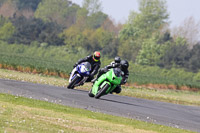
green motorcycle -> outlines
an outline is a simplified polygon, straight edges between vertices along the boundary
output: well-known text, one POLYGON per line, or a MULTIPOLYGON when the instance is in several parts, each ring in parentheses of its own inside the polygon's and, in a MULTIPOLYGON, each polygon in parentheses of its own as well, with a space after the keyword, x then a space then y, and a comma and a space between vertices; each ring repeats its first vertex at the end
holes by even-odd
POLYGON ((90 90, 88 95, 91 97, 95 97, 97 99, 104 95, 108 95, 107 94, 112 92, 117 86, 118 85, 120 84, 122 79, 121 74, 121 69, 119 68, 111 68, 109 71, 102 75, 95 81, 93 86, 91 90, 90 90))

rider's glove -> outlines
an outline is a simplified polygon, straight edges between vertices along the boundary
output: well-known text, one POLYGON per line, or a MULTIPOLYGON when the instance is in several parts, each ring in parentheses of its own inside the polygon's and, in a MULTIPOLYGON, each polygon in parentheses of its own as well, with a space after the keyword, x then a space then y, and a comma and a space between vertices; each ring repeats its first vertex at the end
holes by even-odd
POLYGON ((74 68, 79 64, 75 63, 73 67, 74 68))
POLYGON ((106 66, 104 69, 103 67, 103 71, 104 73, 108 71, 108 68, 106 66))
POLYGON ((120 65, 120 63, 113 63, 112 66, 113 68, 121 66, 120 65))

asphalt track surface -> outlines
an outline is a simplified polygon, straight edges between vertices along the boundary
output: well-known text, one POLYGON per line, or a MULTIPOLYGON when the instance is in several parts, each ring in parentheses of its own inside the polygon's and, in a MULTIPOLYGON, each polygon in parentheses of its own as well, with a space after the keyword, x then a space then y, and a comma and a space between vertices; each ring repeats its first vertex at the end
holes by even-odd
POLYGON ((14 95, 26 97, 34 99, 37 99, 46 101, 56 103, 73 107, 81 108, 93 111, 100 112, 113 115, 126 117, 144 121, 151 122, 158 124, 174 127, 182 129, 185 129, 197 132, 200 132, 200 107, 194 106, 187 106, 161 102, 129 97, 125 96, 121 96, 109 94, 110 95, 103 96, 99 99, 90 98, 87 91, 79 90, 73 89, 75 90, 68 89, 63 87, 59 87, 30 83, 26 82, 22 82, 11 80, 0 79, 0 93, 8 93, 14 95))

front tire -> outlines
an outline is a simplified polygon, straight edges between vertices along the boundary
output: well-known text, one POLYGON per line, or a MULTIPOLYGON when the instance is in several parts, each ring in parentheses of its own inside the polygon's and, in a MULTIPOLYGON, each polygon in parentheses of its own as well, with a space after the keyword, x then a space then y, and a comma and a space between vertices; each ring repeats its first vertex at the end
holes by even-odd
POLYGON ((75 84, 79 77, 76 75, 71 81, 67 87, 69 89, 73 89, 75 84))
POLYGON ((97 93, 95 97, 97 99, 101 97, 102 95, 106 93, 106 90, 111 86, 108 84, 104 84, 106 85, 102 88, 100 88, 100 89, 97 93))
POLYGON ((94 97, 94 94, 92 93, 92 89, 91 89, 88 94, 90 98, 91 97, 94 97))

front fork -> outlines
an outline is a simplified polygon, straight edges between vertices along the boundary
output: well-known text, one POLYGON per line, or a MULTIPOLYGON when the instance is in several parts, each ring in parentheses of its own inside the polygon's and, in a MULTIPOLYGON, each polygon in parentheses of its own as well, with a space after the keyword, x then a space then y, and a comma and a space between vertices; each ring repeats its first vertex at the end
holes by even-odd
POLYGON ((76 70, 76 66, 72 71, 70 75, 69 82, 71 82, 72 78, 73 77, 76 70))
POLYGON ((83 79, 77 84, 74 86, 79 86, 84 84, 89 77, 83 77, 83 79))

